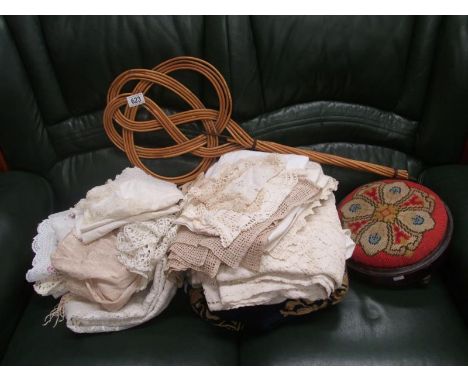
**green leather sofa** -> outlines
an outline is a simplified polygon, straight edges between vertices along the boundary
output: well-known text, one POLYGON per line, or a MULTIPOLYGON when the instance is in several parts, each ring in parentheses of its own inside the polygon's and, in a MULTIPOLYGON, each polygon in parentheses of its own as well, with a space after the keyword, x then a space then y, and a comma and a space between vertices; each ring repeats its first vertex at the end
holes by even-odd
MULTIPOLYGON (((468 17, 248 17, 244 16, 170 17, 7 17, 0 18, 0 144, 10 170, 0 174, 0 358, 3 365, 83 365, 87 364, 220 365, 468 365, 468 166, 459 164, 468 127, 468 17), (411 175, 440 194, 454 213, 455 230, 446 261, 427 287, 413 287, 397 290, 372 286, 352 277, 350 293, 340 305, 316 313, 306 320, 262 334, 236 334, 211 326, 194 315, 181 289, 165 312, 147 324, 115 334, 75 335, 63 325, 42 327, 43 319, 57 301, 36 296, 24 278, 32 259, 31 241, 38 223, 51 212, 66 209, 78 201, 92 187, 103 183, 130 164, 124 154, 113 147, 103 131, 102 120, 107 88, 115 76, 128 68, 148 68, 177 55, 193 55, 210 61, 224 74, 232 92, 234 104, 233 116, 252 136, 410 170, 411 175)), ((340 180, 337 201, 360 184, 379 179, 372 174, 325 166, 326 172, 340 180)), ((209 107, 217 107, 213 90, 197 76, 182 73, 177 77, 189 85, 209 107)), ((175 175, 195 164, 195 158, 186 157, 150 163, 159 172, 175 175)), ((154 94, 168 111, 186 108, 174 95, 163 92, 154 94)), ((168 138, 155 134, 140 139, 147 145, 169 144, 168 138)))

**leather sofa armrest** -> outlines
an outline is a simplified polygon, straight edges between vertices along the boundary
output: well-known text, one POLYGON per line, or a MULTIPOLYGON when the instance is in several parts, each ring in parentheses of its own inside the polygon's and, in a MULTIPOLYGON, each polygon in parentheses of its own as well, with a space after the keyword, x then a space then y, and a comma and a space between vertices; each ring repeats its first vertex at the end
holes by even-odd
POLYGON ((468 166, 464 165, 449 165, 445 166, 435 167, 425 170, 420 177, 420 182, 438 193, 450 209, 454 220, 454 228, 452 240, 448 249, 448 256, 444 271, 447 275, 447 282, 466 321, 468 322, 468 210, 468 166))
POLYGON ((36 233, 37 224, 52 211, 53 201, 53 195, 49 183, 42 177, 28 173, 12 171, 13 172, 0 173, 0 358, 2 357, 11 336, 28 300, 31 290, 25 279, 25 273, 31 265, 33 254, 31 246, 32 239, 36 233))

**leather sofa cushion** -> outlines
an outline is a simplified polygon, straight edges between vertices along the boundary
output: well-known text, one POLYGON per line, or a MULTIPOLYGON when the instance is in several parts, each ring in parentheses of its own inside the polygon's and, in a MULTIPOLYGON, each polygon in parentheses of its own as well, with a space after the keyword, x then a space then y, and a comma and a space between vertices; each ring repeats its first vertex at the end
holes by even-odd
MULTIPOLYGON (((6 158, 12 168, 45 172, 54 164, 72 155, 110 147, 103 131, 101 116, 109 83, 125 69, 138 67, 149 68, 166 59, 179 55, 191 55, 207 59, 218 67, 232 90, 234 105, 234 119, 241 123, 259 119, 272 123, 269 113, 287 119, 288 135, 281 126, 273 126, 283 131, 280 141, 289 140, 289 134, 301 135, 301 144, 342 141, 384 146, 417 156, 431 163, 455 162, 459 156, 468 114, 463 102, 468 96, 466 61, 468 53, 462 49, 467 38, 467 17, 444 17, 434 16, 414 17, 350 16, 346 17, 192 16, 86 16, 8 16, 0 19, 0 52, 6 59, 0 78, 5 87, 2 105, 12 105, 0 113, 0 122, 5 128, 0 135, 6 158), (438 156, 431 155, 437 148, 438 156)), ((199 77, 182 72, 177 73, 208 106, 217 108, 213 90, 199 77)), ((158 102, 164 107, 181 110, 187 106, 175 95, 156 90, 158 102)))
POLYGON ((5 173, 0 173, 0 313, 0 358, 5 348, 7 343, 27 303, 32 288, 26 283, 25 276, 26 270, 30 268, 33 256, 31 245, 32 239, 35 234, 38 223, 49 214, 52 208, 52 200, 53 196, 49 185, 44 178, 35 175, 13 171, 5 173))
MULTIPOLYGON (((425 63, 431 56, 433 38, 437 30, 437 23, 430 19, 409 17, 367 16, 319 17, 301 16, 292 18, 269 16, 253 16, 251 21, 262 81, 264 100, 266 111, 271 111, 285 105, 317 100, 344 101, 373 106, 383 110, 392 110, 400 103, 410 100, 409 93, 415 98, 419 98, 424 89, 423 85, 429 73, 425 63), (414 39, 418 41, 419 49, 414 49, 410 42, 414 39), (408 67, 408 62, 413 63, 414 67, 408 67), (412 71, 419 74, 414 77, 412 71)), ((419 117, 420 101, 411 99, 412 107, 402 115, 409 114, 414 118, 419 117)))
POLYGON ((67 329, 62 321, 55 328, 51 325, 42 327, 43 320, 57 302, 50 298, 33 296, 22 318, 10 343, 2 363, 6 365, 235 365, 238 361, 237 339, 234 333, 219 330, 205 323, 193 314, 181 289, 171 303, 162 314, 146 324, 120 332, 93 334, 76 334, 67 329))
POLYGON ((41 172, 50 167, 56 160, 55 150, 50 141, 45 128, 37 101, 29 80, 29 75, 25 69, 16 45, 3 16, 0 16, 0 55, 2 63, 0 71, 0 81, 2 85, 0 95, 1 110, 0 115, 0 144, 8 165, 10 169, 41 172))
POLYGON ((270 332, 258 335, 233 333, 221 328, 214 327, 195 316, 181 290, 165 312, 145 325, 121 332, 90 335, 77 335, 66 329, 62 323, 55 328, 41 326, 43 318, 54 305, 54 300, 34 296, 30 302, 2 361, 6 365, 111 365, 115 364, 154 365, 179 365, 183 364, 226 365, 239 363, 243 365, 328 365, 358 364, 379 365, 457 365, 468 363, 468 336, 464 325, 440 277, 435 277, 427 288, 395 289, 386 289, 370 286, 355 279, 351 279, 351 290, 342 303, 311 315, 302 321, 284 325, 270 332))
POLYGON ((424 288, 416 287, 404 289, 384 289, 366 284, 350 277, 350 291, 342 303, 311 315, 307 321, 282 326, 275 330, 261 335, 251 335, 240 338, 240 364, 245 365, 353 365, 357 364, 374 365, 466 365, 468 361, 468 332, 440 277, 434 277, 430 284, 424 288))
POLYGON ((452 213, 454 222, 454 230, 451 243, 448 249, 447 263, 445 268, 447 276, 447 281, 455 297, 467 323, 468 323, 468 235, 468 195, 467 191, 468 185, 468 166, 456 165, 435 167, 427 170, 420 175, 420 182, 429 187, 438 193, 449 207, 452 213))

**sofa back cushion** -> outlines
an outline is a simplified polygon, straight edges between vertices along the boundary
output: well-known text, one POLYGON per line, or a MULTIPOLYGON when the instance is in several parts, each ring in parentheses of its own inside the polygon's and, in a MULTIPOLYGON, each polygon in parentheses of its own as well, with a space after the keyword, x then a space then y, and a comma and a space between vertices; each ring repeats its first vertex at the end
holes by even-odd
MULTIPOLYGON (((70 192, 76 182, 88 187, 111 176, 128 164, 125 156, 112 146, 102 127, 102 113, 105 106, 107 89, 114 78, 124 70, 132 68, 150 68, 171 57, 185 55, 201 57, 213 63, 225 77, 233 95, 233 118, 254 136, 292 145, 328 145, 325 150, 365 160, 396 166, 396 158, 415 158, 427 163, 450 163, 458 160, 468 123, 468 108, 463 106, 468 97, 468 50, 461 48, 466 45, 468 25, 467 17, 317 16, 131 16, 9 16, 0 19, 1 92, 0 141, 10 168, 44 173, 52 182, 58 196, 70 192), (91 173, 86 179, 79 178, 82 172, 91 173), (386 151, 383 159, 378 150, 386 151)), ((186 84, 210 107, 217 108, 217 100, 209 84, 196 75, 182 72, 175 76, 186 84)), ((185 104, 167 91, 157 89, 153 95, 169 112, 186 108, 185 104)), ((144 140, 147 145, 165 145, 171 141, 155 133, 144 140)), ((178 160, 178 165, 189 166, 193 161, 187 158, 178 160)), ((161 164, 167 174, 178 168, 161 164)))

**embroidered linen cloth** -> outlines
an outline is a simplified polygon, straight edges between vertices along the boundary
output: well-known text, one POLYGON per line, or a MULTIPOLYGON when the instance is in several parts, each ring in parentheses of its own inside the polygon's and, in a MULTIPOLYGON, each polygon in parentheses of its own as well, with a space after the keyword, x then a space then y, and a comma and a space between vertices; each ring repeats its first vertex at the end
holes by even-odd
POLYGON ((168 265, 168 273, 178 272, 191 269, 206 273, 210 277, 215 277, 222 263, 235 267, 242 266, 256 271, 259 267, 262 254, 268 242, 268 238, 276 223, 282 219, 294 207, 310 200, 310 196, 316 195, 317 189, 309 183, 301 181, 270 219, 256 225, 249 230, 244 232, 237 237, 232 244, 225 249, 218 237, 196 234, 183 227, 179 231, 174 243, 170 249, 168 265))
POLYGON ((177 202, 183 198, 183 194, 174 184, 152 177, 139 168, 127 168, 113 180, 109 180, 106 184, 92 188, 83 199, 77 203, 73 210, 76 216, 76 221, 74 230, 75 236, 85 243, 89 243, 126 224, 138 221, 146 221, 178 212, 177 202))
POLYGON ((183 209, 175 223, 185 226, 195 233, 220 237, 223 247, 229 246, 239 234, 255 225, 264 221, 272 215, 297 183, 298 177, 294 170, 304 169, 307 165, 308 158, 304 156, 272 154, 241 150, 223 155, 207 172, 206 175, 201 174, 190 186, 184 199, 183 209))
POLYGON ((262 257, 259 271, 255 272, 241 267, 233 268, 222 265, 215 279, 211 279, 198 272, 192 272, 192 281, 194 285, 201 284, 204 289, 206 299, 210 310, 215 311, 233 309, 239 307, 280 303, 288 299, 300 299, 315 300, 328 298, 334 290, 340 286, 345 272, 345 261, 352 255, 355 245, 351 239, 349 230, 342 230, 335 204, 335 196, 331 195, 321 206, 317 206, 317 202, 309 204, 305 210, 300 214, 290 229, 275 246, 262 257))
POLYGON ((188 189, 181 213, 175 224, 183 224, 170 250, 168 272, 170 274, 191 269, 206 273, 211 278, 215 277, 222 263, 232 267, 242 266, 255 271, 259 270, 260 258, 266 248, 272 248, 288 230, 291 225, 307 204, 326 199, 337 187, 336 180, 323 174, 321 166, 302 156, 259 153, 245 150, 227 154, 207 172, 207 177, 200 177, 188 189), (232 163, 224 157, 233 157, 232 163))

